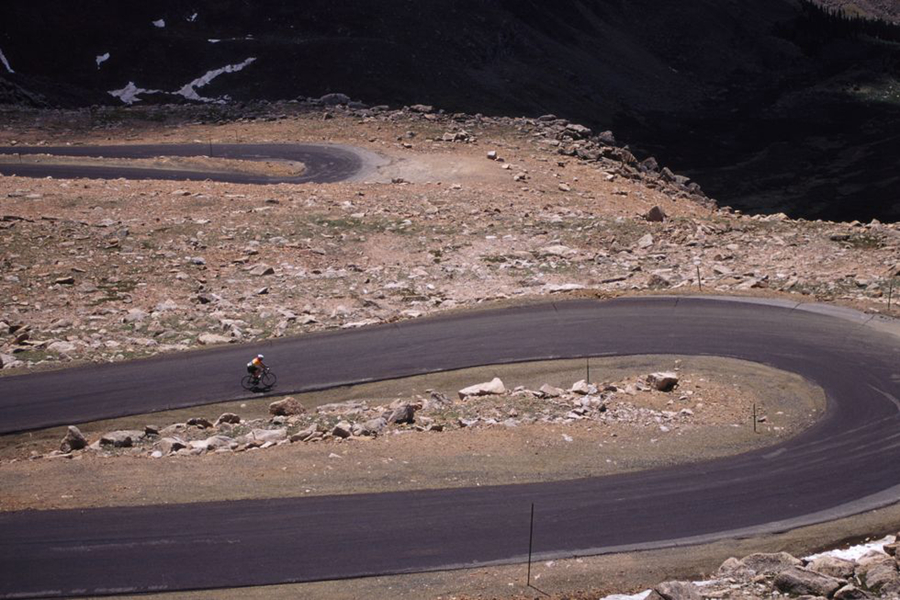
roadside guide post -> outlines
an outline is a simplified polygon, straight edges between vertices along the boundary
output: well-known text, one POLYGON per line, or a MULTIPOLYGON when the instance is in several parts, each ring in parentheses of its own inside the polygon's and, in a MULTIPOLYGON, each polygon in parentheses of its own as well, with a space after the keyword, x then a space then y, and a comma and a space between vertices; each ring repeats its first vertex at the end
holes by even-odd
POLYGON ((534 502, 531 505, 530 529, 529 542, 528 565, 527 578, 527 582, 526 587, 531 587, 530 579, 531 571, 532 554, 533 544, 533 535, 534 513, 534 502))

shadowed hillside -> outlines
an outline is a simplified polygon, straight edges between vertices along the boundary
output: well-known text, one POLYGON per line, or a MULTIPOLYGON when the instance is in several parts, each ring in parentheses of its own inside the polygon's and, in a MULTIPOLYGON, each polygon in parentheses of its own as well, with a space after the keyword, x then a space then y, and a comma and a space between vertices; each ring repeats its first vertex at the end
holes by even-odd
POLYGON ((73 10, 69 2, 59 0, 9 5, 0 28, 0 48, 15 73, 0 72, 7 81, 0 91, 17 102, 34 102, 33 93, 54 104, 122 103, 108 91, 130 88, 165 92, 137 94, 141 101, 184 101, 192 93, 203 98, 286 99, 341 91, 369 104, 427 103, 450 110, 510 115, 554 113, 596 127, 611 128, 640 155, 651 154, 694 177, 719 202, 752 211, 785 211, 794 216, 896 220, 900 217, 892 156, 898 155, 900 140, 889 132, 900 130, 899 52, 896 45, 861 35, 842 35, 822 28, 820 16, 792 0, 696 0, 669 4, 645 0, 560 0, 551 4, 534 0, 385 0, 377 3, 342 0, 309 0, 299 5, 272 0, 133 3, 93 2, 73 10), (232 70, 202 83, 203 75, 230 66, 232 70))

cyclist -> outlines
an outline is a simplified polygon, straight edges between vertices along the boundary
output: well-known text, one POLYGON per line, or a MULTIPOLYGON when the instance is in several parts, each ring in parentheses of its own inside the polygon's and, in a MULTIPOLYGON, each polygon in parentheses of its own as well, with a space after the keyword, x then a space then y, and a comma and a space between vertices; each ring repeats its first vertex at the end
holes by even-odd
POLYGON ((260 378, 266 367, 263 362, 264 357, 262 354, 258 354, 257 356, 247 363, 247 369, 252 377, 252 383, 257 385, 260 381, 260 378))

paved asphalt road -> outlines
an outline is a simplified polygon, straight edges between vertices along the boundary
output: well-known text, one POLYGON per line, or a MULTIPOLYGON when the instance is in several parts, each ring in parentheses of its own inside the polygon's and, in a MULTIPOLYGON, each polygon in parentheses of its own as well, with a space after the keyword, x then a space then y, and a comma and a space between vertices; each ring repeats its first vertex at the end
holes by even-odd
POLYGON ((114 179, 211 180, 233 183, 252 184, 299 183, 313 182, 322 183, 342 181, 357 174, 364 164, 360 154, 349 147, 330 145, 288 144, 212 144, 193 144, 171 145, 64 146, 0 147, 0 154, 19 154, 23 155, 46 154, 77 157, 97 157, 134 159, 164 156, 212 156, 219 158, 255 160, 279 159, 304 162, 306 170, 300 177, 272 177, 240 173, 213 173, 126 167, 58 165, 19 163, 0 163, 0 175, 16 175, 29 177, 84 178, 114 179))
MULTIPOLYGON (((240 347, 232 347, 111 366, 0 379, 0 420, 7 431, 49 424, 155 410, 232 397, 246 357, 262 349, 279 374, 282 392, 491 363, 613 354, 682 354, 727 356, 760 362, 800 374, 827 390, 828 411, 811 429, 777 446, 733 457, 663 469, 554 483, 378 494, 83 510, 0 513, 0 597, 57 596, 196 589, 283 583, 431 570, 520 560, 527 551, 530 503, 535 503, 535 551, 541 559, 676 544, 783 529, 855 513, 900 500, 900 341, 855 312, 841 319, 813 307, 711 299, 650 297, 606 301, 579 301, 471 313, 240 347)), ((173 490, 173 503, 190 498, 191 489, 173 490)))

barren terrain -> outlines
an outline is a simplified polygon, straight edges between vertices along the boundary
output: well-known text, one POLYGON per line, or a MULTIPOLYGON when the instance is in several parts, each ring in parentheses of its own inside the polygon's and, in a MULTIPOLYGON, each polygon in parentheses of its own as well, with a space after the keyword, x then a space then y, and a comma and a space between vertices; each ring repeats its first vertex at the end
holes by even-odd
POLYGON ((77 181, 7 177, 0 179, 0 216, 5 252, 0 263, 0 295, 8 300, 0 310, 0 355, 5 373, 58 366, 75 361, 113 361, 211 344, 263 339, 329 328, 352 327, 514 299, 573 294, 608 296, 626 293, 761 293, 847 303, 866 310, 886 311, 893 278, 897 276, 900 235, 896 224, 807 222, 778 216, 748 217, 726 209, 716 209, 682 183, 632 162, 627 150, 612 147, 611 158, 584 160, 566 128, 552 122, 437 115, 411 111, 378 112, 311 108, 275 121, 159 128, 147 113, 135 108, 120 122, 71 129, 68 114, 20 113, 0 133, 0 144, 105 143, 138 139, 146 142, 327 140, 359 146, 383 156, 386 162, 364 181, 331 185, 241 186, 211 182, 77 181), (655 206, 668 216, 663 222, 650 222, 645 216, 655 206))

